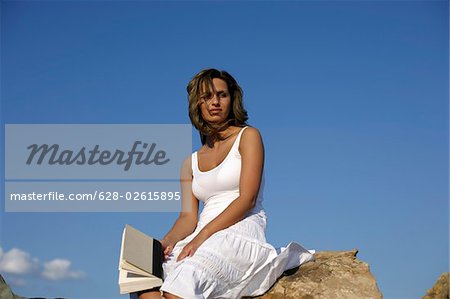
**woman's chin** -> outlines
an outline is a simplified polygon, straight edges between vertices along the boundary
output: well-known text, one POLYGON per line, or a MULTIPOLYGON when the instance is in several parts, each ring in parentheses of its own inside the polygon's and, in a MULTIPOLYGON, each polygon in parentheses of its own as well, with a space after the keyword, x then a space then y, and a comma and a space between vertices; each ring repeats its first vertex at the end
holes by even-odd
POLYGON ((225 122, 225 119, 221 118, 223 117, 217 116, 213 116, 211 117, 207 120, 208 122, 217 124, 225 122))

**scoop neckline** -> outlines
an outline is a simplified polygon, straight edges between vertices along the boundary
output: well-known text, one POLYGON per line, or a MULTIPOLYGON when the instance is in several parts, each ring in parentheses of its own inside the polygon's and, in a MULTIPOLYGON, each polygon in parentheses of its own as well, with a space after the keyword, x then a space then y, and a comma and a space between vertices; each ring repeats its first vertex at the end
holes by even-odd
POLYGON ((205 171, 201 171, 199 167, 198 155, 198 151, 195 152, 196 158, 195 164, 196 164, 197 171, 200 173, 208 173, 213 171, 222 166, 229 157, 240 135, 247 126, 245 127, 244 127, 239 131, 238 135, 234 141, 232 146, 228 152, 226 156, 222 161, 221 163, 220 163, 215 167, 209 170, 205 171))

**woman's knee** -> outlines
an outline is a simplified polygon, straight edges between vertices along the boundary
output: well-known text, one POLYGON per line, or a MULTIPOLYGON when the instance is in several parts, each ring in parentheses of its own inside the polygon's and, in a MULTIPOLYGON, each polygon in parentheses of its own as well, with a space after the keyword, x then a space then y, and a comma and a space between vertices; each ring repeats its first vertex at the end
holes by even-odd
POLYGON ((162 298, 160 292, 149 292, 141 294, 138 298, 141 299, 160 299, 162 298))
POLYGON ((182 298, 172 294, 171 293, 163 292, 163 295, 165 299, 182 299, 182 298))
POLYGON ((161 293, 159 290, 159 286, 158 288, 150 289, 142 291, 140 291, 130 294, 130 299, 161 299, 161 293))

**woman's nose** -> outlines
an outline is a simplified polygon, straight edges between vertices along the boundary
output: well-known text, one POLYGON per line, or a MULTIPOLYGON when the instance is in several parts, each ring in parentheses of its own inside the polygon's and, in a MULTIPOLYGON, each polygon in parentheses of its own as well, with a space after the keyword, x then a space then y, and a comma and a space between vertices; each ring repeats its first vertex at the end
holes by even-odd
POLYGON ((216 104, 220 102, 220 99, 218 95, 216 94, 212 96, 211 102, 214 104, 216 104))

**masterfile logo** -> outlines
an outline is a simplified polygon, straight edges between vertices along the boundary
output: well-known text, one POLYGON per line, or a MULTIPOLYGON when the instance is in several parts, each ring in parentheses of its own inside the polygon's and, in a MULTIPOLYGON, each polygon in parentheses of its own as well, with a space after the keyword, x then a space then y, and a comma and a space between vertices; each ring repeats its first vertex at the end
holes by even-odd
POLYGON ((152 164, 157 165, 162 165, 167 163, 171 160, 166 158, 166 151, 160 149, 154 154, 156 143, 149 144, 141 141, 135 141, 130 151, 124 151, 117 149, 112 151, 108 150, 100 150, 100 145, 96 144, 92 150, 88 150, 84 147, 77 151, 68 149, 62 150, 58 144, 48 145, 50 144, 40 144, 42 145, 32 144, 26 148, 30 150, 30 154, 26 162, 27 165, 35 164, 40 165, 45 162, 51 165, 59 164, 60 165, 70 165, 74 164, 79 165, 93 165, 97 164, 106 165, 113 163, 120 165, 124 165, 124 170, 128 171, 133 163, 137 165, 143 164, 148 165, 152 164))
POLYGON ((141 125, 133 124, 93 124, 5 124, 5 153, 6 179, 157 179, 178 179, 180 167, 183 160, 191 154, 192 148, 192 126, 185 124, 145 124, 141 125))
MULTIPOLYGON (((110 211, 114 212, 123 211, 179 211, 181 207, 181 191, 180 172, 183 161, 192 153, 192 126, 185 124, 152 124, 138 125, 104 124, 96 125, 78 124, 6 124, 5 131, 5 212, 68 211, 110 211)), ((189 194, 190 184, 186 183, 185 192, 189 194)))

